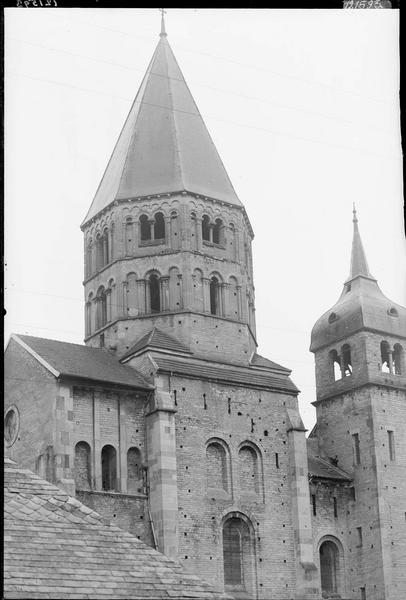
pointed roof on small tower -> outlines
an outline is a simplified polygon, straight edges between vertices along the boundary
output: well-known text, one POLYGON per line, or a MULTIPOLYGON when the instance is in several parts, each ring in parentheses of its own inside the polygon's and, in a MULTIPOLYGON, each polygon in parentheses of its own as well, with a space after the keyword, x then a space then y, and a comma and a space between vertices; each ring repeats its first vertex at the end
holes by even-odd
POLYGON ((361 238, 358 227, 358 221, 355 204, 353 206, 353 237, 351 257, 350 275, 347 281, 348 281, 360 275, 366 277, 373 278, 369 270, 367 261, 361 238))
POLYGON ((406 338, 406 308, 393 302, 385 296, 379 287, 376 279, 371 275, 362 243, 358 227, 358 219, 354 206, 353 211, 353 235, 350 274, 345 282, 341 295, 336 304, 318 319, 312 330, 310 350, 314 352, 322 347, 327 346, 363 329, 389 334, 399 337, 406 338))
POLYGON ((162 11, 160 39, 118 139, 83 225, 114 201, 180 191, 187 191, 242 207, 200 113, 191 94, 169 44, 162 11))

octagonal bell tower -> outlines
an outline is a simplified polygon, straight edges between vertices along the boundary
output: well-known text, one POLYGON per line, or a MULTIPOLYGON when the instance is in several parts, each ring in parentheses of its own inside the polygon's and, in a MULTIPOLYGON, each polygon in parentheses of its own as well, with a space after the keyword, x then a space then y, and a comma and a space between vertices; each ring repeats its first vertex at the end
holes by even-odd
POLYGON ((231 362, 248 363, 256 349, 254 292, 251 251, 253 232, 244 208, 236 194, 168 43, 165 28, 162 23, 160 39, 119 137, 93 201, 82 225, 85 241, 85 259, 86 345, 115 349, 119 357, 125 354, 137 340, 154 327, 174 337, 194 353, 231 362))

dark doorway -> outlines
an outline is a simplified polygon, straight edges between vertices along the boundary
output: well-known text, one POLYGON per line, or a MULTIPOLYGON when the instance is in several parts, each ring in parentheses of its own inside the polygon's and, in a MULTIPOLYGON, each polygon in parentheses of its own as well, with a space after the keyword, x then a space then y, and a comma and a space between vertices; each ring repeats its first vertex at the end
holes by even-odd
POLYGON ((333 594, 337 594, 338 590, 338 564, 339 558, 338 549, 335 543, 331 541, 324 541, 320 547, 320 563, 321 583, 322 593, 324 598, 328 597, 333 594))

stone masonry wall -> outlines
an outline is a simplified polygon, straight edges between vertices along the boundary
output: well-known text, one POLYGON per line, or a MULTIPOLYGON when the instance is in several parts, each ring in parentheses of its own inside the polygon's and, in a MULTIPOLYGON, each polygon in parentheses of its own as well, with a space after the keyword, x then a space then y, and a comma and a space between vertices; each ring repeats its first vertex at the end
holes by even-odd
MULTIPOLYGON (((5 412, 12 405, 17 407, 20 418, 20 426, 17 438, 13 445, 5 450, 7 455, 22 467, 38 472, 40 456, 53 456, 56 396, 58 395, 58 387, 54 376, 32 356, 15 341, 11 339, 5 354, 5 388, 4 406, 5 412)), ((52 473, 48 468, 48 475, 52 477, 52 473)))
POLYGON ((258 598, 293 598, 295 591, 294 544, 289 490, 286 421, 286 407, 295 407, 297 400, 294 396, 177 377, 168 377, 167 387, 176 398, 176 444, 177 450, 179 557, 185 568, 223 587, 222 524, 224 517, 231 512, 242 513, 250 519, 255 533, 256 591, 258 598), (230 466, 229 475, 229 491, 207 488, 206 445, 209 440, 220 440, 227 452, 230 466), (259 453, 258 486, 249 493, 243 492, 246 482, 240 480, 238 451, 243 443, 251 444, 259 453))
POLYGON ((154 548, 154 544, 148 512, 147 500, 145 496, 131 496, 126 494, 78 490, 76 493, 76 498, 106 518, 113 524, 130 533, 154 548))

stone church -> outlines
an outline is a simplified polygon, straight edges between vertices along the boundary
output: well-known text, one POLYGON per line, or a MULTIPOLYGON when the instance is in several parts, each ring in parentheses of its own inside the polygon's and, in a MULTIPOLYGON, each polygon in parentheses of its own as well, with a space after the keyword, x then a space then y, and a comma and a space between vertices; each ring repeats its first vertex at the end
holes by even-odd
POLYGON ((85 345, 13 334, 6 349, 5 447, 8 456, 58 486, 116 524, 237 599, 296 600, 334 598, 357 600, 403 600, 406 596, 406 309, 385 298, 368 267, 355 214, 350 273, 338 302, 315 323, 310 348, 315 357, 317 422, 308 438, 298 411, 298 390, 290 378, 290 370, 257 353, 255 303, 251 247, 253 233, 249 218, 231 183, 172 52, 163 22, 160 39, 82 226, 84 242, 85 345))

